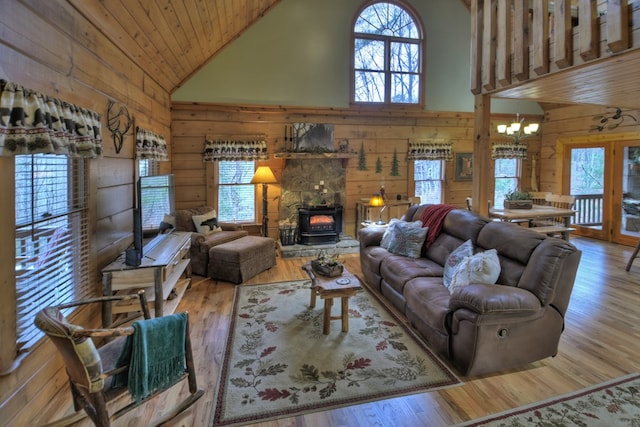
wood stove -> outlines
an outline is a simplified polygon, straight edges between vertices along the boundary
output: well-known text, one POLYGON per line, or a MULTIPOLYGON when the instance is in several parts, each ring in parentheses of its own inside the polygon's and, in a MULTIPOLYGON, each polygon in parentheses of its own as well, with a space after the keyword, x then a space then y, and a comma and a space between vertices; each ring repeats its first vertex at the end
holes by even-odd
POLYGON ((298 240, 298 244, 309 245, 328 243, 334 243, 339 241, 339 236, 342 231, 342 206, 312 206, 308 207, 303 207, 298 209, 298 223, 299 227, 298 240))

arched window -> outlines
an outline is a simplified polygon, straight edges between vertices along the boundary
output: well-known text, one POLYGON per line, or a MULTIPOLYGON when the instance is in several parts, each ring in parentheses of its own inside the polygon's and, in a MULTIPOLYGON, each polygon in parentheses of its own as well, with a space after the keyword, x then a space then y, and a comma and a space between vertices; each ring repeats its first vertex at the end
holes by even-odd
POLYGON ((422 27, 416 16, 407 6, 395 1, 373 1, 364 5, 354 22, 353 29, 352 85, 351 101, 356 104, 382 104, 423 105, 424 41, 422 27))

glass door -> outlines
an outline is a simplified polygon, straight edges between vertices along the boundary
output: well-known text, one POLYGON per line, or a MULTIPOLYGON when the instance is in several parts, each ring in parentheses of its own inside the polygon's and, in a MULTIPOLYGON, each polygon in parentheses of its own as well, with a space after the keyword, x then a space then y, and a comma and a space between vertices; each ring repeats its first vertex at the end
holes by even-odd
POLYGON ((572 221, 578 234, 604 240, 610 240, 605 225, 608 221, 609 213, 605 207, 611 204, 609 200, 611 191, 605 191, 608 185, 607 162, 611 156, 606 145, 596 144, 572 144, 567 147, 565 161, 569 163, 569 179, 563 183, 565 188, 564 194, 569 194, 575 197, 574 209, 576 214, 572 221))
POLYGON ((576 215, 572 222, 577 230, 576 234, 628 245, 635 245, 640 235, 640 140, 611 140, 586 143, 570 143, 565 148, 565 169, 568 173, 563 181, 564 192, 575 197, 575 205, 576 215))
POLYGON ((635 245, 640 235, 640 141, 624 141, 618 143, 616 147, 615 152, 620 158, 614 173, 614 179, 617 191, 614 192, 614 207, 617 215, 613 225, 613 241, 624 244, 635 245))

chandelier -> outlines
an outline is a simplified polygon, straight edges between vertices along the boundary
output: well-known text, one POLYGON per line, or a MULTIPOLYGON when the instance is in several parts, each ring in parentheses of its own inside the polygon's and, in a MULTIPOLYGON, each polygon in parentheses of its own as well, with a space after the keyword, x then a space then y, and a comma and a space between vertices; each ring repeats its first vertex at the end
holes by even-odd
POLYGON ((521 119, 519 113, 517 113, 515 121, 508 125, 506 124, 499 124, 497 127, 497 132, 502 135, 506 135, 513 138, 515 144, 519 144, 521 140, 531 135, 537 133, 539 127, 539 123, 531 123, 524 126, 524 117, 521 119))
POLYGON ((539 127, 539 123, 531 123, 524 126, 524 117, 520 118, 519 112, 515 121, 510 124, 501 124, 497 126, 497 133, 511 137, 514 141, 507 143, 498 142, 493 144, 492 151, 492 159, 527 159, 527 144, 521 143, 521 140, 536 133, 539 127))

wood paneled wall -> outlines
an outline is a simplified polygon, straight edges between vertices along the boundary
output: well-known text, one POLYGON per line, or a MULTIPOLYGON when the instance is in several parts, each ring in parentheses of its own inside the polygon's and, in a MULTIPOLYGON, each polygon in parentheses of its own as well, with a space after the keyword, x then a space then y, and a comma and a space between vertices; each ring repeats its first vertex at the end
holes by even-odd
MULTIPOLYGON (((355 203, 363 197, 368 197, 378 191, 383 181, 388 195, 392 198, 399 194, 405 197, 413 195, 413 171, 406 159, 409 140, 430 139, 453 142, 453 152, 473 152, 474 117, 471 113, 413 111, 406 110, 382 111, 361 109, 310 108, 200 104, 174 102, 172 108, 172 171, 176 176, 176 208, 186 208, 215 203, 214 176, 208 176, 202 158, 205 138, 239 134, 266 134, 270 157, 264 164, 268 164, 279 179, 286 160, 274 158, 273 154, 284 150, 284 126, 298 122, 335 124, 334 137, 335 145, 348 139, 351 150, 359 153, 364 146, 367 170, 359 170, 359 154, 347 162, 345 205, 345 232, 351 235, 355 234, 355 203), (395 152, 399 162, 399 176, 390 175, 395 152), (382 173, 376 173, 376 162, 379 157, 382 164, 382 173)), ((465 198, 471 195, 471 181, 454 181, 454 162, 446 162, 445 203, 465 207, 465 198)), ((277 239, 279 185, 269 185, 269 235, 277 239)), ((529 162, 525 162, 523 187, 528 187, 530 174, 529 162)), ((496 115, 495 124, 512 120, 514 116, 496 115)), ((537 150, 539 146, 536 138, 530 138, 530 150, 537 150)))
POLYGON ((622 110, 633 118, 627 117, 623 120, 610 120, 603 131, 599 131, 594 128, 601 125, 600 118, 604 115, 610 117, 617 109, 598 106, 574 105, 576 106, 558 106, 546 109, 542 137, 540 144, 540 191, 548 191, 556 193, 562 193, 562 163, 557 154, 557 143, 560 138, 566 141, 576 138, 583 142, 586 137, 593 142, 602 139, 611 140, 617 134, 637 133, 640 140, 640 110, 622 110), (620 123, 617 127, 611 129, 611 124, 620 123))
MULTIPOLYGON (((104 158, 88 160, 90 176, 90 226, 91 276, 97 295, 101 293, 100 269, 132 242, 132 230, 135 174, 134 136, 133 129, 126 135, 122 152, 116 153, 113 141, 107 128, 106 111, 109 99, 126 106, 134 119, 134 125, 146 128, 170 138, 170 94, 154 81, 154 77, 131 61, 120 47, 112 43, 67 1, 12 0, 2 3, 0 50, 0 77, 38 91, 93 110, 102 114, 104 158)), ((9 372, 0 377, 0 425, 32 425, 31 420, 67 380, 60 358, 50 342, 46 340, 12 367, 16 355, 10 343, 15 339, 6 340, 1 334, 10 328, 5 320, 13 317, 15 305, 11 298, 3 298, 0 306, 0 371, 9 372)), ((3 251, 0 260, 0 294, 12 295, 4 289, 15 289, 14 264, 15 221, 8 196, 14 194, 3 189, 1 198, 6 208, 0 218, 0 227, 3 251)), ((0 163, 0 178, 7 189, 14 186, 13 158, 1 158, 0 163)), ((82 317, 97 325, 101 314, 85 310, 82 317)), ((161 166, 167 172, 170 168, 170 163, 161 166)))

